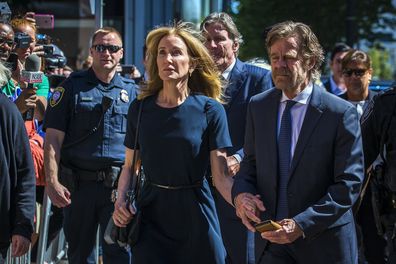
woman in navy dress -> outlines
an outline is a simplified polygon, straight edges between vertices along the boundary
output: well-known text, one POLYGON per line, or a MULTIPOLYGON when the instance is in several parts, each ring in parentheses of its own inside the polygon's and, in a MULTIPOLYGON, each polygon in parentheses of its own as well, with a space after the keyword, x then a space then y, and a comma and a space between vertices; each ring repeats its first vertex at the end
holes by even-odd
POLYGON ((119 180, 118 195, 113 216, 116 225, 125 226, 132 219, 135 212, 133 208, 125 208, 125 195, 131 179, 133 155, 139 153, 145 171, 146 179, 139 208, 142 212, 142 224, 138 243, 132 247, 133 264, 148 263, 198 263, 221 264, 225 263, 226 254, 221 237, 218 220, 214 203, 205 174, 210 162, 214 184, 226 200, 231 203, 231 194, 232 178, 228 175, 225 148, 231 146, 224 109, 220 103, 221 91, 221 82, 214 63, 200 40, 183 23, 171 27, 161 27, 149 32, 146 42, 148 49, 148 67, 150 79, 146 89, 142 91, 138 100, 132 103, 128 115, 127 132, 125 140, 126 152, 126 160, 119 180), (137 149, 133 149, 137 123, 138 108, 144 97, 137 149))

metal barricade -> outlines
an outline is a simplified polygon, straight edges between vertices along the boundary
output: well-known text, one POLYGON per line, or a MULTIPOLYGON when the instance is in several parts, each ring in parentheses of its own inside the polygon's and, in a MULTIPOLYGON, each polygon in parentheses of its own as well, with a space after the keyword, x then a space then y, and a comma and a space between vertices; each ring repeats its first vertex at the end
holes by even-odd
POLYGON ((67 244, 64 237, 63 230, 62 230, 50 245, 47 251, 48 237, 49 222, 52 214, 51 209, 51 202, 45 190, 43 198, 42 211, 40 219, 40 227, 38 244, 37 253, 37 259, 36 264, 53 263, 58 263, 62 259, 63 259, 67 252, 67 244))
POLYGON ((12 246, 11 244, 8 250, 7 255, 7 256, 5 260, 5 264, 29 264, 31 263, 30 256, 31 251, 31 247, 30 246, 28 252, 24 255, 20 257, 11 257, 11 254, 12 246))
MULTIPOLYGON (((59 263, 66 256, 68 247, 67 243, 64 236, 63 228, 58 235, 51 243, 47 250, 48 239, 48 235, 49 223, 51 215, 51 202, 45 190, 44 195, 42 209, 43 211, 40 218, 40 227, 38 244, 37 255, 37 259, 36 264, 42 264, 47 263, 52 264, 59 263)), ((99 254, 99 229, 98 227, 97 236, 95 250, 95 260, 98 264, 99 254)))

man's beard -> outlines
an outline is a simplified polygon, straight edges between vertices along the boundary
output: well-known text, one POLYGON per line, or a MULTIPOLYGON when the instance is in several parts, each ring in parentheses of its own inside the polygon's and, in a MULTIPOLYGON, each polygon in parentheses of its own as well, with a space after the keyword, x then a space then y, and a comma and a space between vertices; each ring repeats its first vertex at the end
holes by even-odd
POLYGON ((273 77, 276 87, 282 90, 293 92, 297 90, 299 88, 301 88, 301 86, 304 82, 306 78, 306 74, 305 74, 301 72, 292 73, 287 69, 283 69, 285 70, 277 70, 273 71, 273 77), (279 76, 279 75, 283 76, 283 80, 281 81, 277 80, 277 76, 279 76))

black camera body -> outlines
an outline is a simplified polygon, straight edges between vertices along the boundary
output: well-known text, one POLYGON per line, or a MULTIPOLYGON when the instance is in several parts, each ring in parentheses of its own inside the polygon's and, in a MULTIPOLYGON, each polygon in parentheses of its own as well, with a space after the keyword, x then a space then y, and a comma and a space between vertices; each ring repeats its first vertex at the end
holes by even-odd
POLYGON ((67 62, 67 61, 66 57, 62 56, 55 56, 53 57, 49 57, 45 58, 45 62, 46 68, 47 69, 64 68, 66 66, 67 62))
POLYGON ((54 53, 54 46, 52 45, 43 45, 44 56, 47 57, 51 57, 54 53))
POLYGON ((63 68, 67 65, 67 60, 62 50, 58 49, 60 48, 54 44, 51 44, 47 45, 43 45, 45 61, 45 66, 46 70, 50 70, 58 68, 63 68))
POLYGON ((32 38, 27 34, 22 32, 17 32, 16 31, 14 40, 15 42, 15 47, 18 48, 28 48, 32 42, 32 38))
POLYGON ((11 52, 6 62, 4 62, 4 64, 9 70, 13 72, 17 69, 18 59, 18 55, 16 53, 12 52, 11 52))

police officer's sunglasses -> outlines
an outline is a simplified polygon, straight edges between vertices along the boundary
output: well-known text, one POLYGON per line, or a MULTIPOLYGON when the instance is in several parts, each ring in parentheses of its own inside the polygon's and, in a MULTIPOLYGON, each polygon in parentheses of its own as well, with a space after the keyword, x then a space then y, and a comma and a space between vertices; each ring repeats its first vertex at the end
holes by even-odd
POLYGON ((119 51, 123 47, 115 45, 111 45, 97 44, 92 46, 97 52, 102 53, 106 51, 107 49, 110 53, 114 53, 119 51))
POLYGON ((0 46, 5 45, 3 44, 7 44, 10 48, 11 47, 14 45, 14 41, 12 40, 0 37, 0 46))
POLYGON ((353 73, 356 77, 361 77, 368 71, 365 69, 346 69, 344 70, 343 71, 343 76, 344 74, 347 78, 348 77, 352 76, 353 73))

